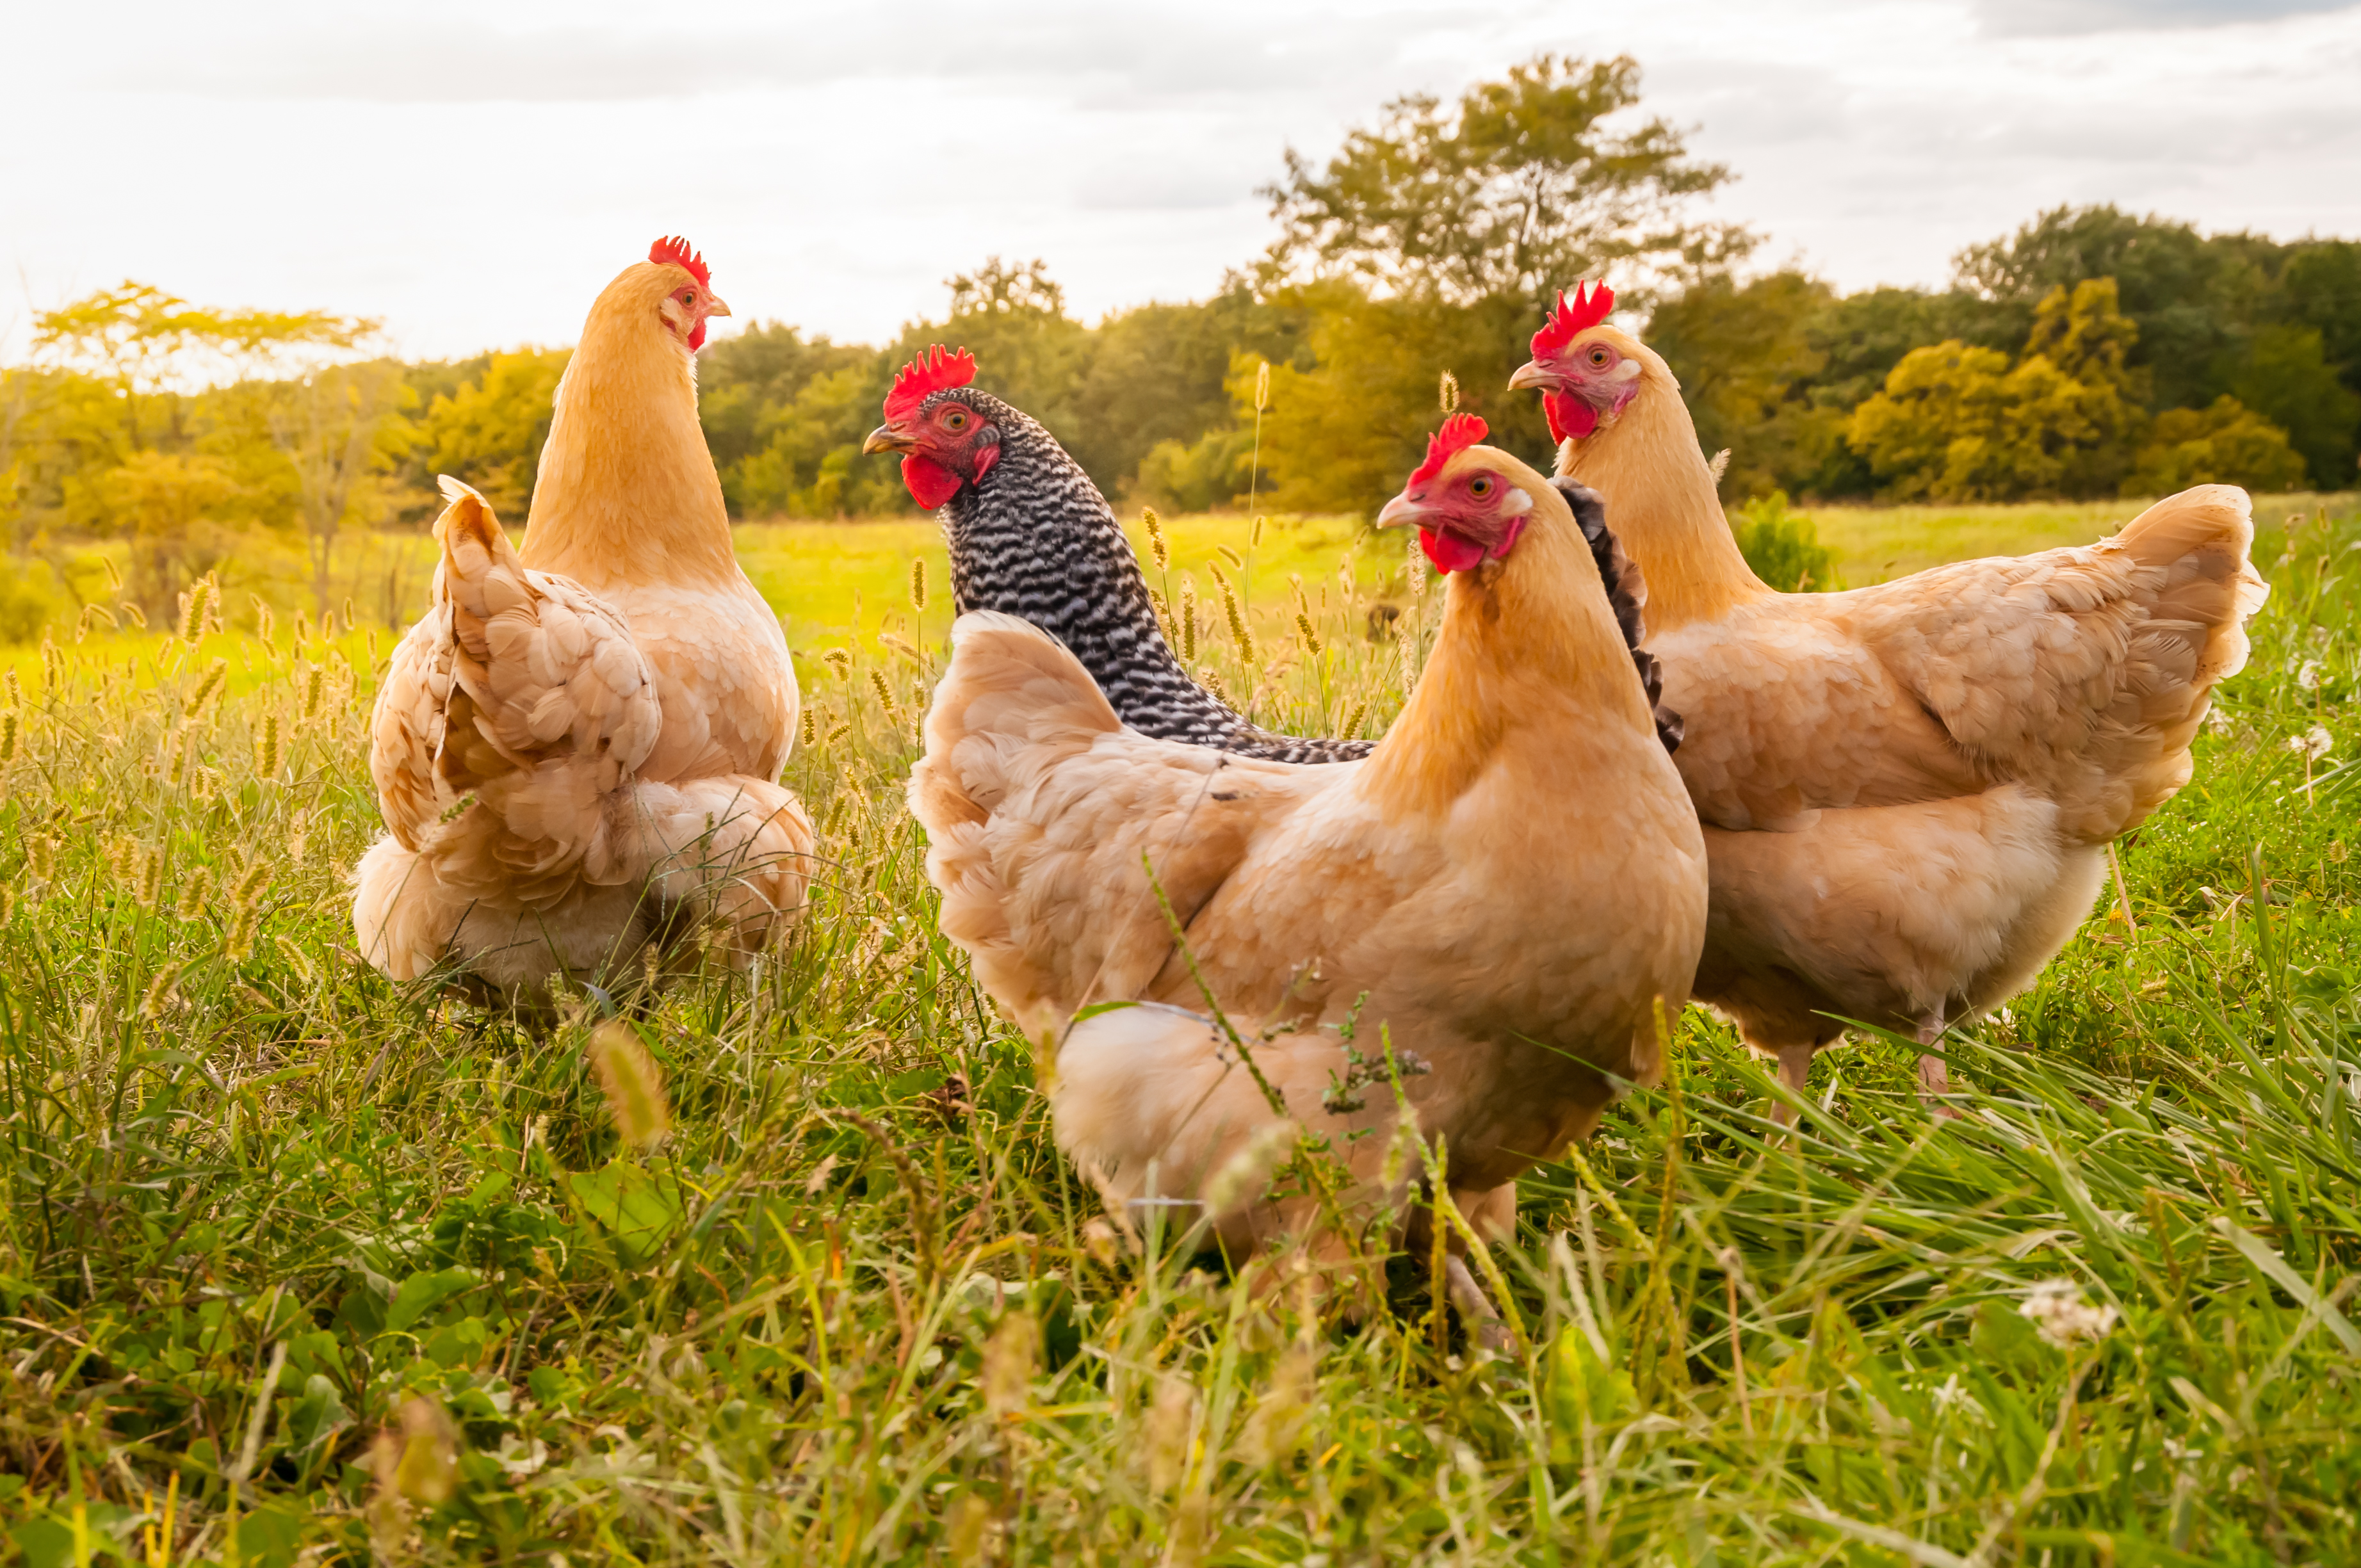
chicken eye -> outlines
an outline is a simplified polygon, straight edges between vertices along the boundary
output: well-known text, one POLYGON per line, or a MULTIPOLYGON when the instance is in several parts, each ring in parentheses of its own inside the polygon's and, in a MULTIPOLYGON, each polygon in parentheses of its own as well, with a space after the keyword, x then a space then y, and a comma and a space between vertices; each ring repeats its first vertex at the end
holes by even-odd
POLYGON ((962 411, 954 411, 946 413, 942 422, 948 429, 956 432, 963 430, 968 422, 968 416, 962 411))
POLYGON ((1588 353, 1588 361, 1595 367, 1603 368, 1609 364, 1610 356, 1608 350, 1602 346, 1593 346, 1588 353))
POLYGON ((1479 499, 1487 499, 1494 492, 1494 482, 1489 477, 1479 477, 1471 481, 1468 490, 1473 498, 1479 499))

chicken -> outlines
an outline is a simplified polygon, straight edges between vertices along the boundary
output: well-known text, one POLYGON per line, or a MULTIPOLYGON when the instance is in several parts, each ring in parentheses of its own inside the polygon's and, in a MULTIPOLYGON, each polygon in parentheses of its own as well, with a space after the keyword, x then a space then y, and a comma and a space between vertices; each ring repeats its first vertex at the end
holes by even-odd
POLYGON ((1407 707, 1368 758, 1321 767, 1267 762, 1148 737, 1128 728, 1076 657, 1042 630, 1003 613, 969 613, 954 625, 954 657, 930 707, 909 800, 927 834, 943 932, 971 955, 979 982, 1055 1059, 1049 1090, 1059 1143, 1117 1205, 1153 1193, 1212 1203, 1216 1234, 1246 1252, 1280 1229, 1309 1234, 1310 1201, 1221 1202, 1221 1180, 1280 1119, 1202 1006, 1200 974, 1295 1123, 1332 1136, 1356 1174, 1355 1204, 1393 1203, 1381 1172, 1389 1137, 1348 1138, 1394 1123, 1389 1093, 1323 1100, 1349 1061, 1332 1028, 1356 1012, 1359 1049, 1378 1058, 1380 1030, 1432 1069, 1406 1080, 1420 1132, 1445 1141, 1449 1192, 1478 1227, 1498 1234, 1512 1218, 1515 1174, 1589 1129, 1620 1081, 1654 1082, 1663 1063, 1659 1019, 1686 994, 1704 933, 1704 855, 1694 814, 1661 744, 1617 618, 1565 494, 1510 455, 1480 444, 1481 420, 1452 419, 1379 524, 1415 524, 1449 573, 1442 629, 1407 707), (1177 949, 1159 894, 1186 928, 1187 951, 1177 949))
POLYGON ((1335 762, 1367 755, 1371 741, 1286 737, 1256 727, 1195 682, 1173 653, 1156 620, 1144 577, 1113 512, 1092 480, 1042 425, 997 398, 971 387, 976 363, 964 349, 952 356, 938 345, 902 367, 885 401, 886 422, 868 436, 863 450, 901 452, 904 479, 920 506, 939 510, 951 558, 955 603, 961 613, 990 609, 1017 615, 1056 636, 1075 652, 1125 721, 1144 734, 1216 747, 1237 754, 1292 762, 1335 762))
POLYGON ((478 995, 528 1003, 545 999, 552 978, 593 974, 702 919, 720 922, 729 953, 741 962, 802 903, 813 842, 808 817, 777 781, 797 718, 796 688, 778 621, 736 565, 718 483, 697 419, 693 356, 711 315, 726 314, 701 260, 678 240, 664 240, 600 294, 558 393, 523 553, 512 549, 479 496, 447 479, 434 605, 397 650, 376 706, 371 763, 388 830, 359 866, 354 918, 363 954, 391 978, 409 981, 455 959, 478 995))
POLYGON ((2105 847, 2167 801, 2191 776, 2190 744, 2217 684, 2244 665, 2246 621, 2268 593, 2247 558, 2253 534, 2246 495, 2229 486, 2202 486, 2154 504, 2113 538, 2091 546, 1955 564, 1872 587, 1827 594, 1774 593, 1749 570, 1729 527, 1675 378, 1656 353, 1605 322, 1614 296, 1602 286, 1560 302, 1510 386, 1543 389, 1563 477, 1601 493, 1651 587, 1652 646, 1665 666, 1665 700, 1686 719, 1679 768, 1703 823, 1711 870, 1712 916, 1694 996, 1728 1015, 1800 1095, 1814 1051, 1839 1036, 1848 1017, 1911 1036, 1922 1046, 1921 1085, 1932 1096, 1949 1088, 1937 1044, 1947 1025, 1975 1017, 2026 986, 2088 915, 2105 872, 2105 847))

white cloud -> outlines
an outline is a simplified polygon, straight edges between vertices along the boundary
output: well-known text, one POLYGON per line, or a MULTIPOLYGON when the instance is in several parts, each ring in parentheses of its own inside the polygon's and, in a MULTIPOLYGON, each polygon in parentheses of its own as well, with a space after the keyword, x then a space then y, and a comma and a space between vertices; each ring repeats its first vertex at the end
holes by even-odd
MULTIPOLYGON (((942 280, 991 254, 1045 258, 1081 313, 1205 294, 1270 237, 1263 185, 1291 145, 1317 159, 1401 92, 1452 93, 1542 49, 1640 59, 1651 111, 1697 127, 1693 148, 1741 175, 1713 204, 1843 285, 1942 280, 1951 254, 2062 202, 2114 201, 2224 228, 2361 233, 2361 124, 2347 113, 2361 69, 2361 8, 2213 0, 2061 0, 2072 27, 2032 28, 2017 0, 1671 0, 1611 15, 1555 1, 1488 5, 1213 0, 1186 7, 1008 1, 945 12, 720 1, 662 12, 621 0, 428 0, 390 11, 259 0, 206 8, 138 0, 116 8, 19 7, 0 75, 0 255, 40 305, 132 275, 209 302, 315 307, 383 316, 405 352, 460 355, 490 344, 570 340, 595 290, 660 233, 685 232, 705 250, 741 319, 777 318, 873 342, 944 304, 942 280)), ((0 356, 21 351, 25 331, 0 308, 0 356)))

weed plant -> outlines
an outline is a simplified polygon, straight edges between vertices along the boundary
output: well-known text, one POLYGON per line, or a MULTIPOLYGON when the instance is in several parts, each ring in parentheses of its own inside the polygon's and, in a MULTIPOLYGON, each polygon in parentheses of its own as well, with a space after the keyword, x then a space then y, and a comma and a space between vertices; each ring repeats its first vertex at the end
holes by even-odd
MULTIPOLYGON (((1598 1136, 1525 1180, 1519 1236, 1490 1252, 1510 1350, 1487 1350, 1434 1299, 1428 1259, 1362 1255, 1345 1288, 1233 1275, 1158 1216, 1115 1225, 1052 1146, 1033 1050, 998 1020, 941 938, 902 789, 946 620, 940 599, 815 662, 791 782, 821 823, 828 864, 799 931, 741 974, 711 966, 656 992, 625 971, 569 996, 550 1029, 386 984, 352 952, 346 872, 378 828, 363 757, 373 654, 360 634, 222 636, 200 609, 171 635, 49 643, 0 692, 0 1534, 24 1563, 1000 1562, 2263 1564, 2361 1561, 2361 1027, 2355 611, 2361 521, 2321 513, 2264 538, 2274 588, 2249 669, 2221 693, 2189 789, 2122 847, 2123 883, 2029 993, 1948 1042, 1965 1115, 1936 1123, 1915 1099, 1912 1045, 1877 1038, 1821 1057, 1794 1144, 1769 1121, 1773 1082, 1718 1023, 1688 1014, 1666 1085, 1620 1101, 1598 1136)), ((1261 722, 1305 732, 1379 734, 1424 657, 1437 598, 1420 577, 1310 576, 1230 616, 1221 574, 1153 556, 1148 565, 1177 643, 1261 722)), ((1503 918, 1612 918, 1611 891, 1587 890, 1564 912, 1503 911, 1503 918)), ((1272 1179, 1317 1181, 1323 1154, 1301 1147, 1272 1179)))

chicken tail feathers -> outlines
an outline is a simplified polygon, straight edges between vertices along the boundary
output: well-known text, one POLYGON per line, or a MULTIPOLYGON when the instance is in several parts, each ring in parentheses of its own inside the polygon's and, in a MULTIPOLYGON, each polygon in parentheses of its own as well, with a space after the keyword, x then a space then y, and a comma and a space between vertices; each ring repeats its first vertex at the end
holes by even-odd
POLYGON ((1644 576, 1607 524, 1604 499, 1572 478, 1559 477, 1552 482, 1565 495, 1592 554, 1616 620, 1643 685, 1660 739, 1667 752, 1676 752, 1684 733, 1683 716, 1661 704, 1663 677, 1660 661, 1643 650, 1647 590, 1644 576))
POLYGON ((2195 660, 2189 685, 2202 691, 2241 671, 2250 652, 2245 624, 2267 599, 2269 590, 2250 562, 2253 535, 2250 499, 2245 490, 2229 485, 2202 485, 2158 501, 2124 528, 2113 542, 2142 565, 2166 574, 2150 604, 2150 626, 2173 629, 2195 645, 2195 660))

